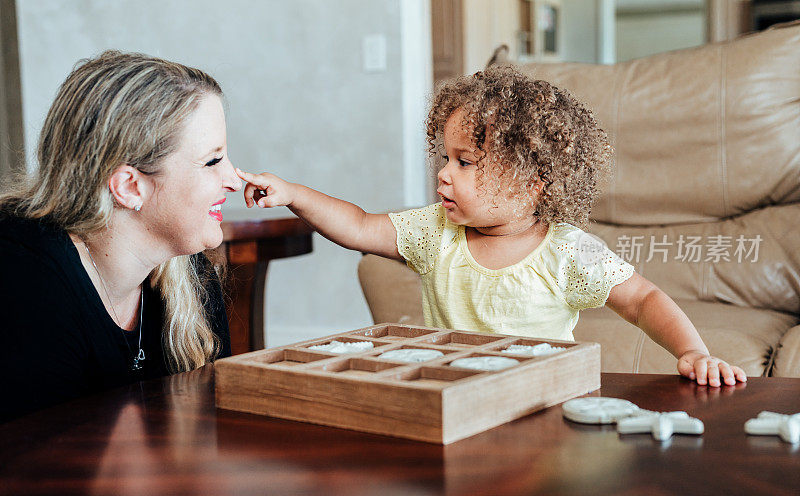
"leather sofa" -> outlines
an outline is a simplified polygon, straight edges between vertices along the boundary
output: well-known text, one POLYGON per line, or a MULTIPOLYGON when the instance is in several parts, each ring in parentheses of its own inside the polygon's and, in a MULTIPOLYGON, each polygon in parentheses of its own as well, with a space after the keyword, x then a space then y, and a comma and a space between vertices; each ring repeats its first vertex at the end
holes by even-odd
MULTIPOLYGON (((589 105, 611 138, 615 149, 614 174, 592 214, 591 231, 674 299, 693 322, 712 353, 743 368, 750 376, 800 376, 800 24, 794 23, 727 42, 660 54, 615 65, 565 63, 521 65, 521 71, 565 88, 589 105)), ((594 341, 602 345, 602 369, 607 372, 676 373, 676 359, 608 308, 583 311, 573 335, 577 341, 594 341)), ((422 324, 419 277, 402 263, 368 255, 361 260, 358 273, 374 321, 422 324)))

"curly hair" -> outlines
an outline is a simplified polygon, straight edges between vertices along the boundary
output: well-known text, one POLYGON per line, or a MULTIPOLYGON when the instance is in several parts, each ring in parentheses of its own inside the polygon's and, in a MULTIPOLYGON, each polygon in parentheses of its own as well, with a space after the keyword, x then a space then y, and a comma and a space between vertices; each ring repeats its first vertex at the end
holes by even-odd
POLYGON ((587 226, 591 208, 599 194, 599 184, 608 176, 613 152, 606 133, 598 125, 591 111, 567 92, 544 81, 529 78, 510 66, 497 66, 449 82, 440 87, 433 100, 426 124, 429 153, 434 156, 442 149, 445 123, 457 111, 463 111, 462 127, 480 152, 477 177, 479 190, 485 195, 489 184, 497 186, 495 193, 506 193, 523 207, 534 207, 534 215, 544 222, 568 222, 580 227, 587 226))

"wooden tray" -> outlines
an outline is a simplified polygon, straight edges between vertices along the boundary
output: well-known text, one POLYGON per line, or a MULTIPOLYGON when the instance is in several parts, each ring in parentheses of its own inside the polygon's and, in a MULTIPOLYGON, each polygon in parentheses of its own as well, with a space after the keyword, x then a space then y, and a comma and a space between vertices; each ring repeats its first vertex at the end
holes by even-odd
POLYGON ((600 344, 530 339, 514 336, 447 330, 395 324, 383 324, 285 346, 256 351, 215 361, 216 406, 222 408, 442 444, 448 444, 591 391, 600 388, 600 344), (511 357, 521 361, 519 365, 498 371, 486 372, 453 367, 448 364, 456 358, 482 355, 511 357), (376 358, 383 352, 399 348, 427 348, 441 351, 445 356, 425 362, 409 364, 376 358), (533 345, 544 342, 568 348, 562 352, 542 357, 527 357, 499 352, 512 344, 533 345), (358 353, 338 354, 309 350, 310 346, 334 341, 372 341, 375 348, 358 353))

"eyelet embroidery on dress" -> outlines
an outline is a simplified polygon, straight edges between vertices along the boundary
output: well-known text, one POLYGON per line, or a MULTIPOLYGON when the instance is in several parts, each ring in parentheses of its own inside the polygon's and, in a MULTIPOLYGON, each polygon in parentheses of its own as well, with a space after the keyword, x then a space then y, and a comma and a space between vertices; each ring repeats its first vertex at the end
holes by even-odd
POLYGON ((397 245, 399 252, 407 261, 410 266, 419 273, 423 274, 431 270, 437 257, 443 248, 454 240, 454 233, 450 233, 449 239, 444 239, 447 223, 446 217, 439 203, 426 207, 389 214, 397 232, 397 245))
MULTIPOLYGON (((558 244, 556 249, 562 257, 567 258, 566 263, 559 265, 560 269, 558 276, 559 285, 568 304, 577 310, 599 307, 605 303, 612 288, 630 277, 634 270, 633 266, 621 259, 607 248, 602 260, 586 266, 577 259, 578 245, 570 235, 569 238, 558 244)), ((580 233, 580 229, 574 228, 576 233, 580 233)))

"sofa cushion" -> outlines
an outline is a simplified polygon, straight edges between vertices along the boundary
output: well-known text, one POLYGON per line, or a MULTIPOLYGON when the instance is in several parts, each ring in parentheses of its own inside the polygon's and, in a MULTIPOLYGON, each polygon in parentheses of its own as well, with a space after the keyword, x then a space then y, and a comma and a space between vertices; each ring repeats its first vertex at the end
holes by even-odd
POLYGON ((771 375, 778 377, 800 377, 800 326, 795 326, 785 333, 780 342, 776 351, 771 375))
MULTIPOLYGON (((675 301, 692 321, 712 354, 732 364, 740 366, 750 376, 760 376, 769 371, 771 354, 787 330, 799 322, 796 316, 776 311, 743 308, 732 305, 684 300, 675 301)), ((573 333, 577 341, 591 341, 600 343, 602 347, 602 371, 609 372, 676 373, 676 359, 660 346, 647 337, 639 328, 622 320, 618 315, 607 307, 582 311, 580 319, 573 333)))
POLYGON ((752 307, 775 310, 786 313, 800 314, 800 231, 797 227, 797 221, 800 217, 800 203, 761 209, 730 219, 717 222, 681 225, 636 227, 593 224, 589 230, 603 239, 610 248, 636 267, 637 272, 653 282, 673 298, 726 303, 742 307, 752 307), (693 238, 700 238, 698 251, 687 249, 685 243, 693 238), (640 245, 638 258, 633 249, 634 245, 640 245), (715 246, 720 256, 714 254, 715 246), (737 252, 741 244, 742 251, 737 252))
POLYGON ((730 42, 665 53, 613 65, 598 65, 567 63, 522 65, 520 70, 569 90, 590 107, 610 136, 616 151, 614 176, 593 212, 594 220, 621 225, 646 225, 703 222, 729 217, 761 207, 800 201, 800 140, 797 136, 800 114, 800 24, 747 36, 730 42))

